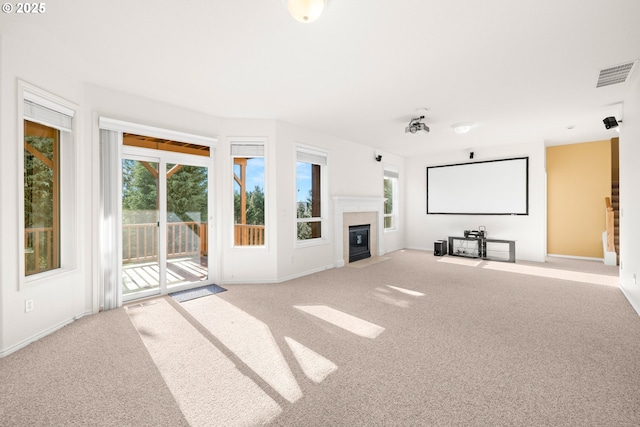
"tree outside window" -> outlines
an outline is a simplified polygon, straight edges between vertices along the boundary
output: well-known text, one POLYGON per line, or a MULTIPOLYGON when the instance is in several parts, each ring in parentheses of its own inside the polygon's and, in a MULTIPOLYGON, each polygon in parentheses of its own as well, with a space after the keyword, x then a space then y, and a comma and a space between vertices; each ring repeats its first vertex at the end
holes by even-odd
POLYGON ((397 172, 384 170, 384 196, 385 200, 384 205, 384 211, 383 215, 384 219, 384 230, 391 230, 396 228, 396 214, 397 172))
POLYGON ((260 246, 265 245, 265 164, 263 154, 264 146, 255 144, 232 144, 233 167, 234 219, 234 245, 239 246, 260 246))
POLYGON ((51 127, 24 120, 24 192, 25 274, 29 275, 60 268, 60 226, 59 131, 51 127))
POLYGON ((322 200, 323 192, 322 186, 323 176, 323 168, 326 163, 326 155, 321 153, 298 151, 297 155, 296 172, 296 181, 297 193, 296 202, 297 224, 297 240, 302 241, 322 238, 322 212, 323 204, 322 200))
POLYGON ((297 191, 298 195, 297 206, 297 216, 298 220, 297 229, 297 236, 298 240, 306 240, 322 237, 321 226, 320 166, 311 163, 297 162, 297 191))

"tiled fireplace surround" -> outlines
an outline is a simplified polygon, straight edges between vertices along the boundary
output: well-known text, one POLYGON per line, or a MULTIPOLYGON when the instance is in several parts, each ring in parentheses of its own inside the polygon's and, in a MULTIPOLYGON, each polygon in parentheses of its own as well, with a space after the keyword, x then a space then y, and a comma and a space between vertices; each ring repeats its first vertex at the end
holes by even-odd
POLYGON ((335 232, 334 241, 335 267, 342 267, 349 263, 349 226, 357 225, 370 224, 370 249, 372 257, 383 255, 383 210, 384 198, 352 197, 334 197, 334 228, 335 232))

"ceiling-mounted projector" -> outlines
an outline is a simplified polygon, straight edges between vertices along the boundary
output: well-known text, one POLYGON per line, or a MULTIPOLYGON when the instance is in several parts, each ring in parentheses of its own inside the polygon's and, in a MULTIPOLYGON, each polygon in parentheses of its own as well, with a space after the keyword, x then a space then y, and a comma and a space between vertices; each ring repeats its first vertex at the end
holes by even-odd
POLYGON ((406 127, 405 130, 406 133, 410 133, 414 134, 418 132, 419 131, 423 131, 428 133, 430 130, 428 126, 424 123, 419 123, 413 124, 406 127))
POLYGON ((426 132, 427 133, 429 132, 429 128, 426 124, 421 122, 424 118, 424 116, 419 116, 421 117, 411 119, 409 125, 405 127, 405 133, 410 133, 414 134, 420 131, 426 132))

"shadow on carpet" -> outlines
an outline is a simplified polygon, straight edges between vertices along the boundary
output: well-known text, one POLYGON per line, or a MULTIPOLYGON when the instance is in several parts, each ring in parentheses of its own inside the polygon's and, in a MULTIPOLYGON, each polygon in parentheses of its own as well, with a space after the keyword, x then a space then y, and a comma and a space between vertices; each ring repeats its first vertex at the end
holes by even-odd
POLYGON ((179 302, 183 302, 207 296, 226 291, 226 289, 214 284, 207 286, 181 291, 169 294, 174 299, 179 302))

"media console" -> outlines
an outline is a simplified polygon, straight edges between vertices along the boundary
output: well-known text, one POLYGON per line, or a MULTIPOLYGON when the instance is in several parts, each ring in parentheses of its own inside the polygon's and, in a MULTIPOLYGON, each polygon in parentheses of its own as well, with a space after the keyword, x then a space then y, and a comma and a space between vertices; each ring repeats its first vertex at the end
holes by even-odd
POLYGON ((448 254, 454 256, 459 256, 473 258, 481 258, 484 260, 515 262, 515 241, 511 240, 496 239, 492 239, 481 236, 474 236, 460 237, 448 236, 448 254))

